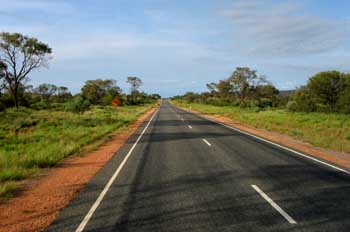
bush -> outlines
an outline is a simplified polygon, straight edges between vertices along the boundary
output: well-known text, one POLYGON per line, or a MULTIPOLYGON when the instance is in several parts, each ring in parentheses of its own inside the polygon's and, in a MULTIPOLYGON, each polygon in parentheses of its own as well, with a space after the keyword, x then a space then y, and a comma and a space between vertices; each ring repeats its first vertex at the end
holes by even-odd
POLYGON ((316 104, 316 110, 317 112, 321 112, 328 113, 333 112, 333 108, 331 106, 323 104, 319 103, 321 104, 316 104))
POLYGON ((297 102, 295 101, 288 101, 287 105, 286 106, 287 110, 293 112, 297 111, 297 102))
POLYGON ((78 95, 65 105, 67 106, 65 107, 66 111, 68 111, 76 113, 82 113, 89 109, 91 104, 90 104, 89 100, 83 98, 82 96, 78 95))
POLYGON ((5 104, 0 100, 0 112, 5 110, 6 108, 5 104))
POLYGON ((50 109, 59 110, 64 110, 65 108, 65 104, 64 103, 60 103, 54 102, 56 103, 51 103, 50 105, 50 109))
POLYGON ((294 93, 293 99, 296 103, 296 111, 309 112, 311 112, 316 111, 316 107, 315 103, 312 98, 308 89, 304 87, 303 87, 299 89, 294 93))
POLYGON ((344 93, 340 96, 338 104, 339 112, 347 114, 350 114, 350 87, 348 91, 344 91, 344 93))
POLYGON ((217 106, 228 106, 233 104, 233 103, 230 99, 226 98, 210 97, 204 102, 207 104, 209 104, 217 106))
POLYGON ((101 104, 105 106, 111 106, 112 104, 112 102, 115 97, 116 96, 109 94, 107 94, 101 98, 101 104))
POLYGON ((318 73, 309 79, 307 86, 308 89, 315 102, 317 103, 317 110, 321 112, 328 112, 335 111, 337 102, 339 98, 339 94, 343 87, 343 82, 344 76, 341 72, 337 71, 327 71, 318 73))
POLYGON ((273 107, 274 105, 274 103, 272 99, 266 98, 261 98, 258 103, 258 105, 260 108, 264 108, 273 107))
POLYGON ((254 108, 259 107, 259 101, 257 100, 249 100, 251 101, 247 102, 247 106, 251 108, 254 108))
POLYGON ((240 103, 239 107, 241 108, 245 108, 249 107, 249 104, 247 102, 244 102, 240 103))
POLYGON ((50 104, 46 102, 42 101, 38 101, 40 102, 36 102, 30 105, 30 108, 37 110, 41 110, 48 109, 50 108, 50 104))

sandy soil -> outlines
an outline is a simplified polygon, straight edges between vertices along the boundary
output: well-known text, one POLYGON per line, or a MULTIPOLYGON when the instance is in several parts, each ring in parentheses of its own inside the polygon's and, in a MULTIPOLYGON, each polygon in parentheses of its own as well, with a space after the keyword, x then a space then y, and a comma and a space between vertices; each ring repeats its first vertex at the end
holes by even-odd
POLYGON ((78 156, 66 158, 66 159, 53 168, 49 169, 42 175, 34 179, 27 180, 22 183, 22 190, 18 196, 0 204, 0 232, 28 231, 43 231, 56 217, 61 209, 65 207, 94 175, 115 153, 137 129, 156 109, 152 109, 142 116, 126 130, 113 136, 111 140, 98 147, 95 151, 89 152, 83 156, 79 157, 78 156))
POLYGON ((302 152, 309 155, 336 165, 345 169, 350 169, 350 154, 315 147, 308 143, 301 141, 295 139, 289 136, 256 128, 252 126, 244 124, 238 121, 219 115, 214 115, 204 114, 196 111, 185 109, 184 110, 201 115, 226 124, 244 131, 277 143, 302 152))

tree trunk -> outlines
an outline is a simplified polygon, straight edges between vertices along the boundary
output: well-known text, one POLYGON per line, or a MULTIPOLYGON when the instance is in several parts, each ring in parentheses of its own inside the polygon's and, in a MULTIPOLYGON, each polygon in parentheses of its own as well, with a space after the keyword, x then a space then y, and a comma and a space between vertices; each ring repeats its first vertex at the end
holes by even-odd
POLYGON ((12 93, 13 95, 14 103, 16 108, 18 109, 19 105, 18 98, 18 93, 17 88, 16 86, 12 93))

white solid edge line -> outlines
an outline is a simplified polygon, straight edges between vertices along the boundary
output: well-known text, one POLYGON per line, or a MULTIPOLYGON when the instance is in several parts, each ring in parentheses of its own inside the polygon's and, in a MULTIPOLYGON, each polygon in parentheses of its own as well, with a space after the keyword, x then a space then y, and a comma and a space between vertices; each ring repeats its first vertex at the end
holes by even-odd
POLYGON ((100 194, 86 215, 82 221, 79 226, 75 231, 76 232, 82 232, 97 208, 101 202, 111 186, 119 174, 129 157, 143 135, 147 129, 151 122, 154 117, 155 116, 159 109, 152 115, 152 116, 146 126, 141 133, 121 163, 100 194))
POLYGON ((252 134, 230 126, 212 119, 196 114, 197 115, 200 117, 216 123, 231 129, 239 132, 246 135, 253 137, 257 139, 273 145, 303 157, 309 159, 327 166, 337 170, 343 172, 347 174, 350 174, 350 171, 348 171, 344 169, 328 163, 302 153, 274 142, 267 140, 258 136, 252 134))
POLYGON ((205 139, 201 139, 209 146, 211 146, 211 144, 205 139))
POLYGON ((192 129, 192 126, 190 125, 187 126, 191 129, 192 129))
POLYGON ((291 224, 297 224, 297 222, 280 207, 266 194, 257 186, 255 185, 251 185, 251 187, 255 189, 272 207, 277 211, 291 224))

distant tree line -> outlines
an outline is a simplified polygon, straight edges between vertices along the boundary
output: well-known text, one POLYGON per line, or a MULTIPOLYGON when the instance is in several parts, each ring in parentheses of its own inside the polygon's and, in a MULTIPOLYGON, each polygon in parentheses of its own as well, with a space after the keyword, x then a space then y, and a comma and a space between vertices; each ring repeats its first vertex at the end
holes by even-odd
POLYGON ((239 67, 226 79, 221 80, 217 83, 214 82, 207 84, 208 91, 201 93, 197 93, 189 92, 182 96, 175 96, 174 99, 180 99, 189 102, 195 102, 215 105, 220 106, 228 106, 228 105, 244 107, 258 107, 262 108, 269 107, 275 107, 280 104, 280 100, 278 96, 279 92, 266 78, 266 76, 258 75, 256 71, 246 67, 239 67))
MULTIPOLYGON (((27 107, 38 110, 47 109, 52 109, 67 110, 77 112, 82 112, 88 109, 91 105, 112 106, 112 101, 117 98, 119 105, 137 105, 151 103, 161 98, 161 96, 157 94, 148 94, 140 91, 136 88, 132 86, 132 90, 130 94, 124 94, 121 89, 117 84, 116 80, 110 79, 97 79, 95 80, 87 80, 82 88, 80 93, 74 95, 64 86, 57 86, 53 84, 43 83, 36 87, 29 85, 27 85, 20 89, 18 96, 18 105, 20 106, 27 107)), ((10 93, 5 86, 0 93, 0 110, 15 106, 11 93, 10 93)), ((142 82, 140 78, 137 79, 142 82)))
POLYGON ((7 109, 5 108, 23 106, 39 110, 42 109, 56 109, 67 110, 75 112, 82 112, 88 109, 92 105, 99 105, 106 106, 118 103, 118 105, 136 105, 149 103, 162 98, 157 94, 149 94, 139 91, 140 86, 143 84, 141 79, 137 77, 127 77, 127 83, 131 85, 131 90, 130 94, 124 94, 114 79, 99 79, 86 81, 80 93, 74 95, 64 86, 57 86, 53 84, 44 83, 36 87, 28 85, 29 75, 33 70, 43 67, 47 67, 52 49, 46 44, 35 38, 28 37, 18 33, 10 33, 4 32, 0 34, 0 111, 7 109))
POLYGON ((323 112, 350 113, 350 73, 344 73, 336 71, 328 71, 318 73, 309 79, 306 86, 303 86, 294 91, 288 91, 292 94, 284 95, 279 93, 281 92, 267 80, 265 76, 258 75, 256 71, 246 67, 238 67, 227 79, 223 79, 216 83, 212 82, 207 84, 208 91, 199 93, 188 92, 181 96, 175 96, 174 99, 191 103, 201 103, 222 106, 238 106, 244 108, 253 108, 257 110, 267 108, 285 108, 291 111, 314 112, 323 112))

